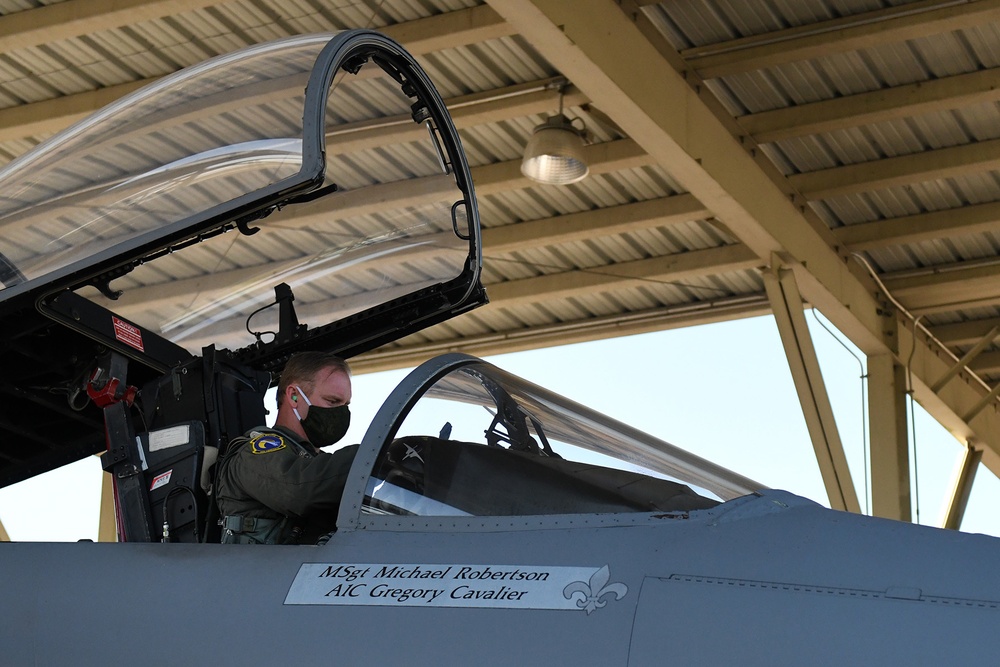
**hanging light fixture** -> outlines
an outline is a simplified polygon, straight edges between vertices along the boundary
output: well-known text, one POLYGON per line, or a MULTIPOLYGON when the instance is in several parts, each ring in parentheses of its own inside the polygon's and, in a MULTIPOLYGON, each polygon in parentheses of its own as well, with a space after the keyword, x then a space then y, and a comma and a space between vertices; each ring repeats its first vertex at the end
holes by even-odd
POLYGON ((563 91, 560 89, 559 106, 559 113, 536 127, 526 147, 521 167, 522 173, 531 180, 544 184, 563 185, 580 181, 588 175, 589 169, 583 155, 585 129, 579 129, 562 113, 563 105, 563 91))

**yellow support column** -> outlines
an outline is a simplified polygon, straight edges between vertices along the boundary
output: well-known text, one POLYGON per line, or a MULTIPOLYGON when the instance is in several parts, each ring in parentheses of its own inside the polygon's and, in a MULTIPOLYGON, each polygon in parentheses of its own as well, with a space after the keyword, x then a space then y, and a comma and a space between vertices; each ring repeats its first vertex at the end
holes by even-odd
POLYGON ((115 509, 113 477, 111 473, 103 472, 100 514, 99 520, 98 539, 99 542, 117 542, 117 526, 115 509))
POLYGON ((812 442, 831 507, 835 509, 860 513, 860 507, 817 358, 804 315, 804 307, 792 271, 780 269, 770 269, 763 272, 764 282, 812 442))
POLYGON ((907 389, 905 369, 890 355, 870 355, 868 359, 868 414, 871 444, 872 508, 873 515, 907 522, 912 521, 908 439, 906 413, 906 393, 907 389))

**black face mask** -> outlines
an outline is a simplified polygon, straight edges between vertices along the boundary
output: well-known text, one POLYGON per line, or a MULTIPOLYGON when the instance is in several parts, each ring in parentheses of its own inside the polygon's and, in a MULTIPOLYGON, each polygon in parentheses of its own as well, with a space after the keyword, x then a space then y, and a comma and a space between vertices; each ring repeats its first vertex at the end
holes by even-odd
POLYGON ((305 419, 300 422, 311 444, 320 448, 336 443, 346 435, 350 425, 350 411, 347 405, 333 407, 311 407, 305 419))
MULTIPOLYGON (((310 443, 317 448, 329 446, 341 440, 346 434, 350 425, 350 411, 347 405, 332 407, 313 406, 304 392, 298 389, 299 393, 303 398, 310 409, 305 419, 299 418, 303 429, 310 443)), ((293 409, 297 417, 299 412, 293 409)))

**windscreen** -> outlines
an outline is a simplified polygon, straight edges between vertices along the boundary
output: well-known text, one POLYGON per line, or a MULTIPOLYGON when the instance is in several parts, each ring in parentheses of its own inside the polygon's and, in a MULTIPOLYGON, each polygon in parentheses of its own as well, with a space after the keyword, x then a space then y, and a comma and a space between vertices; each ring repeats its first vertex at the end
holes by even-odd
POLYGON ((456 369, 440 379, 415 403, 378 459, 366 492, 367 513, 434 516, 524 515, 656 511, 686 511, 703 509, 761 488, 755 483, 671 445, 486 364, 473 364, 456 369))

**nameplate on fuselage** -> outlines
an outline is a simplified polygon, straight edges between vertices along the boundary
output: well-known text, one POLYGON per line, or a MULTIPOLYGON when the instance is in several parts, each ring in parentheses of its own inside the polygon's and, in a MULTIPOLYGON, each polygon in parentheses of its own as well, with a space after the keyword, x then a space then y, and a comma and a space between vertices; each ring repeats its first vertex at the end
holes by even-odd
POLYGON ((629 589, 622 583, 610 581, 609 566, 543 566, 464 564, 416 564, 304 563, 300 568, 285 598, 285 605, 335 605, 584 610, 589 613, 625 596, 629 589))

